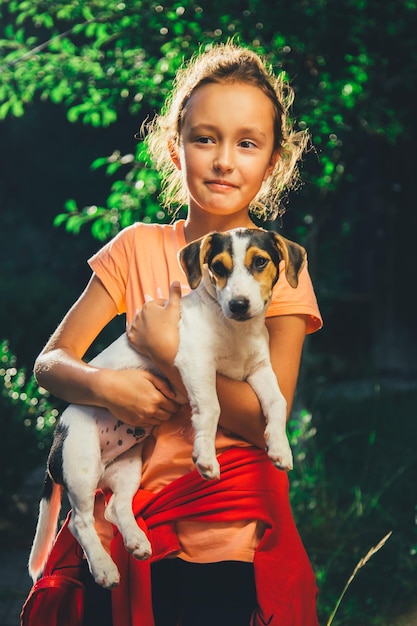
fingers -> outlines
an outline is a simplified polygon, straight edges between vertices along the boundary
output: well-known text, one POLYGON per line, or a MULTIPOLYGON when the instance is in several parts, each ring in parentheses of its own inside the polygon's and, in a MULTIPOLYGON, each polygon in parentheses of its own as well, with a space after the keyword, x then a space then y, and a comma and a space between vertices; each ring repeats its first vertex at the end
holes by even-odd
POLYGON ((144 428, 155 426, 171 418, 180 408, 180 403, 167 379, 148 370, 140 369, 125 369, 121 370, 108 370, 110 376, 105 387, 107 396, 105 406, 116 418, 128 424, 144 428))
POLYGON ((171 417, 177 413, 181 405, 165 398, 159 402, 157 406, 154 407, 154 410, 141 417, 142 423, 147 423, 145 425, 156 426, 171 419, 171 417))
POLYGON ((135 321, 140 321, 143 316, 144 312, 151 310, 155 310, 156 307, 163 308, 168 308, 175 309, 180 307, 180 302, 182 294, 181 285, 179 281, 173 281, 170 286, 168 300, 164 299, 147 299, 143 305, 142 309, 136 309, 134 317, 130 325, 131 326, 135 324, 135 321))
POLYGON ((178 397, 167 379, 161 377, 156 374, 145 370, 141 373, 151 385, 146 392, 146 400, 141 407, 141 412, 147 416, 143 418, 149 423, 154 426, 162 422, 167 421, 178 411, 184 402, 182 397, 178 397))
POLYGON ((166 306, 169 307, 178 308, 180 307, 181 293, 181 286, 179 282, 175 281, 171 283, 170 288, 169 295, 169 299, 166 306))
POLYGON ((167 380, 156 375, 149 371, 149 379, 152 383, 157 391, 159 391, 167 400, 172 401, 176 404, 178 404, 176 395, 175 391, 167 380))

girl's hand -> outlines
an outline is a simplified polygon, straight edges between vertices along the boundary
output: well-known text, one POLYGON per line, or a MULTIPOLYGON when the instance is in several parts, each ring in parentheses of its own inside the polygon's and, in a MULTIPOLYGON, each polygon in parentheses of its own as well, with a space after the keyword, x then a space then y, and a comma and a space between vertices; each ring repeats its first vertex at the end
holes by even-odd
POLYGON ((127 337, 132 346, 142 354, 148 357, 156 364, 164 363, 168 366, 172 366, 178 350, 179 339, 178 334, 178 326, 180 318, 180 310, 181 288, 179 282, 174 282, 170 287, 169 301, 156 300, 146 303, 141 310, 138 310, 127 330, 127 337))
POLYGON ((179 282, 172 282, 168 301, 157 300, 146 303, 141 310, 137 311, 134 319, 127 329, 127 336, 130 343, 142 354, 150 358, 169 380, 176 393, 175 398, 179 403, 184 404, 188 402, 187 395, 179 373, 174 364, 175 358, 178 351, 179 341, 178 327, 180 319, 181 288, 179 282))
POLYGON ((102 383, 104 390, 105 406, 116 418, 128 424, 144 428, 157 426, 161 423, 170 419, 178 410, 180 406, 168 381, 165 379, 145 370, 136 369, 116 370, 103 370, 101 371, 102 383))

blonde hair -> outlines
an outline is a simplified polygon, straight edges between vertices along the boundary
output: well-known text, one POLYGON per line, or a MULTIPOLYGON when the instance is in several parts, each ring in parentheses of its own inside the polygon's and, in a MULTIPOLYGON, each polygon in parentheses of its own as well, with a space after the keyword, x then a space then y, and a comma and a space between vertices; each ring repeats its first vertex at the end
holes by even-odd
POLYGON ((297 164, 308 143, 308 132, 294 130, 289 111, 294 99, 294 92, 282 74, 276 76, 259 55, 250 50, 232 43, 216 45, 202 54, 197 54, 177 72, 172 91, 159 115, 146 127, 147 133, 146 140, 152 158, 162 177, 163 198, 164 206, 171 210, 173 205, 182 206, 187 204, 188 196, 181 172, 177 169, 170 156, 169 144, 178 147, 186 104, 198 88, 207 83, 217 83, 236 82, 258 87, 271 101, 275 110, 274 131, 274 148, 279 154, 274 170, 262 186, 249 208, 251 214, 263 220, 272 220, 286 212, 282 202, 285 193, 297 186, 299 175, 297 164))

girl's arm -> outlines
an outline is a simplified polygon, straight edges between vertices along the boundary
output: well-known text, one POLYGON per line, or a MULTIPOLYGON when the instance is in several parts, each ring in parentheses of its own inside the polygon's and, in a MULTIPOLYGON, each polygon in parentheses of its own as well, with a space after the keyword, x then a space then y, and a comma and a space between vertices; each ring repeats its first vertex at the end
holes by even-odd
MULTIPOLYGON (((171 288, 169 301, 165 304, 155 301, 147 303, 143 309, 139 311, 128 332, 129 339, 138 350, 151 358, 164 373, 175 387, 185 393, 179 373, 173 364, 178 347, 178 325, 180 313, 180 287, 174 284, 171 288)), ((285 315, 266 319, 270 340, 271 361, 283 394, 287 402, 287 416, 291 410, 299 369, 307 321, 305 315, 285 315)), ((248 383, 232 380, 224 376, 217 375, 217 389, 221 408, 220 425, 260 447, 265 448, 264 434, 265 421, 256 395, 248 383)))
POLYGON ((68 402, 106 407, 116 417, 130 424, 144 427, 153 426, 170 417, 178 408, 174 392, 165 380, 148 372, 140 370, 125 370, 117 371, 91 366, 81 359, 99 333, 117 313, 116 306, 101 281, 94 274, 84 292, 67 314, 50 339, 35 362, 34 371, 38 383, 52 393, 68 402))

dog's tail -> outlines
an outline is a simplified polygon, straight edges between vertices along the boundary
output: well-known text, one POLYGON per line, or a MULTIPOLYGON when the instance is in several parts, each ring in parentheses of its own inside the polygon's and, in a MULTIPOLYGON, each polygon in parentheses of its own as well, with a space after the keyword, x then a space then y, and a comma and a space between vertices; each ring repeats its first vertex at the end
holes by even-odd
POLYGON ((42 573, 56 535, 59 514, 61 507, 63 487, 53 481, 47 471, 45 478, 43 493, 40 503, 38 520, 34 539, 30 553, 28 567, 30 575, 34 583, 42 573))

